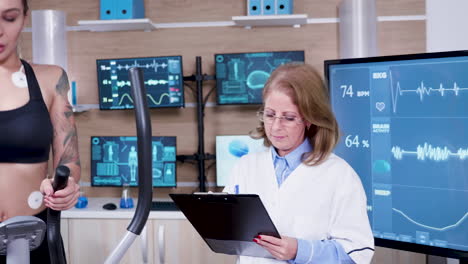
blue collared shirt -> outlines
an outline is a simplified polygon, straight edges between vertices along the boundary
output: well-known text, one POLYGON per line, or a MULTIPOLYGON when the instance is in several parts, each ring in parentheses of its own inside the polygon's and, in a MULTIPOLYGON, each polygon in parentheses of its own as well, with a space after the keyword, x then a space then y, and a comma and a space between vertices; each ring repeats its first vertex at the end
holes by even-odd
MULTIPOLYGON (((288 260, 290 264, 328 263, 333 263, 354 264, 354 262, 344 250, 340 244, 334 240, 315 240, 309 241, 302 239, 297 239, 298 245, 296 256, 294 260, 288 260)), ((291 152, 283 157, 279 156, 274 146, 270 147, 278 185, 280 188, 282 184, 287 178, 302 162, 302 158, 303 154, 312 151, 312 146, 307 139, 291 152)))
POLYGON ((281 185, 291 173, 293 171, 302 163, 302 155, 307 152, 312 152, 312 147, 308 140, 304 140, 304 142, 291 152, 283 157, 279 156, 274 146, 270 147, 272 155, 278 186, 282 186, 281 185))

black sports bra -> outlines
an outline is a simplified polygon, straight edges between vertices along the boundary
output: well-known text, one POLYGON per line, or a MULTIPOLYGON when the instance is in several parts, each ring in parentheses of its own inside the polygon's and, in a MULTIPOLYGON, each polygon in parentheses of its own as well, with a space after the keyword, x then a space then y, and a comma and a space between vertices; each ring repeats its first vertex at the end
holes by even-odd
POLYGON ((16 109, 4 111, 0 111, 0 163, 40 163, 48 160, 50 148, 53 138, 53 128, 47 107, 43 99, 41 91, 35 75, 31 66, 26 62, 21 59, 27 79, 30 100, 24 105, 16 109))

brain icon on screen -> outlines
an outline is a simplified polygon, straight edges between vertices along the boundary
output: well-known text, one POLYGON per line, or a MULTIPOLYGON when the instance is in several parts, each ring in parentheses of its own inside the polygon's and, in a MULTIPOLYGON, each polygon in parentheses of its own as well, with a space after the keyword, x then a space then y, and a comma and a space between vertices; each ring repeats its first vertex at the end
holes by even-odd
POLYGON ((268 78, 269 78, 270 74, 264 71, 261 71, 258 70, 251 72, 247 78, 247 84, 249 88, 254 89, 262 89, 268 78))
POLYGON ((233 140, 229 143, 228 150, 229 148, 229 153, 235 156, 235 157, 239 157, 239 158, 249 153, 249 149, 248 145, 244 142, 240 140, 233 140))

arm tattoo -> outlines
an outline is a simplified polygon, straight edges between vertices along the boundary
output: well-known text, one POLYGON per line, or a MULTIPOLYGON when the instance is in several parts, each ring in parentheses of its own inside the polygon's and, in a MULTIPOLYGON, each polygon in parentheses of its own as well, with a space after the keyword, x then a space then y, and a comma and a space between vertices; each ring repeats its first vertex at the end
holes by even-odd
POLYGON ((68 95, 67 95, 69 88, 69 84, 67 75, 65 71, 63 70, 60 78, 56 86, 56 92, 63 97, 68 100, 68 95))
POLYGON ((62 165, 70 163, 74 163, 80 167, 80 163, 78 155, 77 142, 77 135, 75 130, 73 128, 65 138, 63 143, 64 149, 64 150, 62 154, 58 165, 62 165))
POLYGON ((66 108, 67 108, 65 112, 64 113, 66 119, 69 119, 72 115, 73 117, 73 110, 72 106, 68 103, 68 98, 67 100, 67 104, 66 108))
POLYGON ((66 72, 62 69, 62 74, 56 86, 56 93, 61 96, 66 103, 65 108, 63 113, 56 113, 55 115, 57 122, 55 130, 55 135, 61 134, 65 135, 63 141, 61 142, 63 147, 63 151, 59 161, 57 165, 62 165, 66 164, 73 163, 79 166, 81 165, 79 160, 78 147, 77 135, 76 130, 73 119, 73 112, 72 107, 69 103, 67 94, 69 89, 69 85, 68 78, 66 72))
POLYGON ((65 111, 61 117, 61 122, 65 122, 57 128, 56 134, 60 134, 63 133, 64 135, 63 141, 61 142, 63 147, 63 151, 57 166, 66 164, 73 163, 77 165, 77 166, 81 166, 79 158, 78 149, 78 143, 76 129, 74 125, 68 120, 70 116, 66 113, 69 113, 65 111))

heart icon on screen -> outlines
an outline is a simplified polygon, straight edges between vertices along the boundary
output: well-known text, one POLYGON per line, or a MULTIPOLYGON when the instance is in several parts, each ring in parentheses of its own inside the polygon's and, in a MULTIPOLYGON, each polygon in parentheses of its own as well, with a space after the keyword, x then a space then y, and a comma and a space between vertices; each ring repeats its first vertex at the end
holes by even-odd
POLYGON ((376 105, 377 110, 381 112, 385 109, 385 103, 383 102, 377 102, 376 105))

